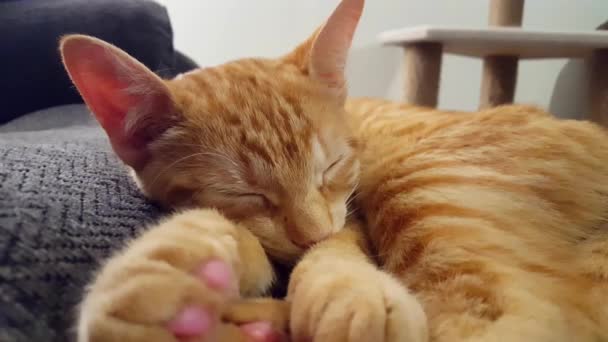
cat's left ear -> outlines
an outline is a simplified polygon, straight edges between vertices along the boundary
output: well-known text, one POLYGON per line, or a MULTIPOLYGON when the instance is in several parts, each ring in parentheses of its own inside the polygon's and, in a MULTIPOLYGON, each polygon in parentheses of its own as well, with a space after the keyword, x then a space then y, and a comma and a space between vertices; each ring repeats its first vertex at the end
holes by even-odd
POLYGON ((175 117, 174 105, 170 91, 162 80, 145 66, 118 48, 104 41, 84 35, 70 35, 61 39, 60 50, 64 64, 71 79, 100 124, 106 132, 115 152, 122 161, 137 170, 144 166, 148 160, 148 145, 171 126, 175 117))
POLYGON ((364 7, 364 0, 342 0, 324 25, 319 29, 307 40, 286 57, 287 61, 297 65, 312 78, 320 82, 341 97, 346 97, 345 68, 348 54, 352 43, 353 37, 364 7))

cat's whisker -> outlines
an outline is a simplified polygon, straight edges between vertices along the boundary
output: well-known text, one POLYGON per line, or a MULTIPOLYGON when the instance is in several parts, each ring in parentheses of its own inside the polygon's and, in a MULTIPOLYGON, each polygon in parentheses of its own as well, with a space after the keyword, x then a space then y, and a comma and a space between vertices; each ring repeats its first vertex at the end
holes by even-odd
POLYGON ((196 147, 202 149, 206 148, 205 147, 204 145, 200 144, 182 143, 168 143, 164 142, 163 145, 163 146, 176 147, 185 147, 183 146, 196 147))
POLYGON ((360 208, 356 207, 352 209, 347 212, 346 216, 347 218, 354 214, 358 211, 358 209, 360 208))
MULTIPOLYGON (((195 157, 204 156, 211 156, 218 157, 227 161, 236 169, 238 169, 238 164, 224 154, 217 152, 212 152, 206 151, 202 152, 194 153, 178 159, 170 164, 164 168, 155 176, 150 184, 153 186, 164 173, 170 169, 183 162, 187 160, 195 157)), ((196 165, 193 167, 197 168, 200 166, 196 165)))
POLYGON ((210 153, 214 153, 215 155, 224 159, 230 163, 236 168, 234 169, 240 170, 240 165, 232 159, 226 154, 222 152, 217 149, 214 149, 214 152, 207 152, 210 153))
POLYGON ((153 179, 150 184, 150 187, 152 187, 164 173, 176 165, 188 159, 205 154, 206 153, 202 152, 200 153, 194 153, 184 157, 178 159, 170 164, 164 168, 159 172, 157 174, 153 179))
POLYGON ((355 192, 355 190, 353 190, 349 196, 346 202, 346 207, 348 207, 352 204, 354 203, 358 196, 359 196, 360 192, 355 192))

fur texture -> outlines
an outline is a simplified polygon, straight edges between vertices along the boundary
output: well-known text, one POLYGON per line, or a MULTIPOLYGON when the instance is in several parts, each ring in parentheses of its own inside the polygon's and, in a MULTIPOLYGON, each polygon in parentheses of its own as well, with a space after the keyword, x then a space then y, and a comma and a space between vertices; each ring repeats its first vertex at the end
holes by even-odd
POLYGON ((246 59, 189 73, 173 80, 163 81, 123 52, 104 42, 86 36, 70 36, 63 40, 62 47, 65 62, 72 78, 108 135, 117 154, 133 170, 143 191, 151 198, 169 207, 214 207, 220 209, 226 216, 247 226, 260 240, 270 254, 285 262, 292 262, 309 245, 340 229, 344 224, 347 199, 354 189, 359 170, 354 153, 355 144, 346 127, 341 90, 333 88, 338 80, 325 81, 312 77, 303 60, 308 60, 313 44, 311 39, 289 55, 279 60, 246 59))
POLYGON ((343 0, 327 22, 298 48, 278 59, 246 59, 195 71, 172 80, 162 80, 124 52, 98 39, 75 35, 62 39, 61 50, 68 73, 105 131, 117 155, 130 167, 143 191, 153 199, 172 208, 216 208, 184 210, 151 229, 107 262, 92 284, 82 306, 79 322, 79 341, 176 341, 185 337, 199 341, 245 339, 247 329, 234 325, 268 319, 280 330, 289 311, 289 332, 294 341, 607 341, 608 242, 605 224, 608 205, 608 138, 604 130, 590 123, 558 120, 533 107, 508 106, 477 113, 451 113, 370 99, 346 100, 344 62, 363 7, 363 0, 343 0), (262 295, 274 278, 266 254, 286 264, 298 260, 289 285, 288 303, 263 302, 276 310, 269 317, 246 310, 230 310, 238 290, 243 297, 262 295), (347 201, 359 182, 354 209, 366 220, 346 223, 347 201))
POLYGON ((606 130, 588 122, 559 120, 536 108, 525 106, 506 106, 476 113, 450 113, 374 100, 349 101, 347 107, 356 119, 359 139, 365 143, 359 154, 363 166, 357 201, 367 220, 371 241, 378 252, 380 264, 416 294, 425 308, 433 341, 602 341, 608 339, 608 311, 603 304, 608 294, 608 231, 605 224, 608 213, 608 145, 606 130))

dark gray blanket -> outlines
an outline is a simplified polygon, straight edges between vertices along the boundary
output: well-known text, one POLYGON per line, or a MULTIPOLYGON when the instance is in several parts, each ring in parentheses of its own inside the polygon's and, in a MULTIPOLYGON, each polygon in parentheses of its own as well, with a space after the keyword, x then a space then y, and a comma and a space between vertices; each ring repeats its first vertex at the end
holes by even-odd
POLYGON ((0 127, 0 341, 72 341, 75 306, 81 299, 83 286, 91 279, 92 272, 103 258, 159 215, 159 210, 142 197, 120 163, 111 152, 102 131, 94 124, 83 106, 70 106, 39 112, 0 127))

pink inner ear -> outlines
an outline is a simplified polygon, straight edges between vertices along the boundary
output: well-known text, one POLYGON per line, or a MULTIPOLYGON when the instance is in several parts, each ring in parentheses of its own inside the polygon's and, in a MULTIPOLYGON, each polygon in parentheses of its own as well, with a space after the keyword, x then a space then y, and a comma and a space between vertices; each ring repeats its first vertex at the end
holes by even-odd
POLYGON ((321 30, 314 43, 311 55, 311 69, 313 77, 317 78, 331 88, 341 90, 345 85, 344 71, 348 54, 357 25, 363 10, 363 0, 342 0, 342 1, 327 21, 325 25, 321 30))
POLYGON ((81 36, 74 38, 67 38, 62 45, 64 63, 75 85, 107 134, 116 153, 125 163, 135 168, 142 167, 146 160, 146 145, 154 134, 160 134, 159 128, 168 123, 160 115, 169 114, 170 95, 161 80, 144 66, 125 53, 104 42, 81 36), (129 112, 137 111, 137 116, 147 116, 131 118, 129 112), (135 120, 136 125, 127 124, 126 119, 135 120), (150 90, 146 92, 133 92, 137 88, 150 90), (136 123, 146 123, 145 127, 136 123))
POLYGON ((142 97, 127 93, 128 83, 121 79, 127 78, 119 73, 132 70, 118 70, 118 58, 106 47, 89 42, 77 42, 72 49, 68 44, 64 49, 64 56, 66 65, 75 84, 86 102, 94 113, 97 119, 111 138, 118 138, 126 133, 124 129, 124 121, 129 110, 138 105, 143 101, 142 97))
POLYGON ((110 136, 118 138, 126 133, 124 130, 124 121, 129 110, 139 104, 143 100, 137 97, 125 95, 125 90, 128 86, 114 78, 87 69, 85 64, 83 69, 75 72, 73 77, 80 79, 82 95, 100 123, 110 136), (95 88, 90 90, 87 88, 95 88))

